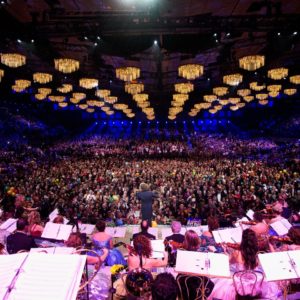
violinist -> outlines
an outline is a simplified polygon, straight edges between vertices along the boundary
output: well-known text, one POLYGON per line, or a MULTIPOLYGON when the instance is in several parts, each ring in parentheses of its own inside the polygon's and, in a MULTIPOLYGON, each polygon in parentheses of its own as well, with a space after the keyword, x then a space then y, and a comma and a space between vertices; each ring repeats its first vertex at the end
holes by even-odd
POLYGON ((184 235, 180 234, 181 228, 181 223, 178 221, 172 221, 171 228, 173 234, 164 238, 168 241, 173 241, 177 243, 181 243, 182 244, 184 240, 184 235))
POLYGON ((285 218, 283 217, 282 216, 283 208, 281 204, 279 203, 275 204, 272 208, 273 208, 274 217, 270 220, 269 224, 272 224, 273 223, 281 220, 285 218))
POLYGON ((258 243, 259 251, 268 251, 269 249, 269 245, 267 237, 269 232, 269 227, 263 219, 263 215, 259 212, 255 212, 253 216, 253 219, 256 224, 251 226, 250 229, 254 231, 256 235, 258 243))
POLYGON ((296 250, 300 250, 300 228, 295 227, 291 227, 288 233, 285 237, 275 236, 270 236, 270 238, 269 238, 273 246, 274 245, 278 245, 279 242, 279 246, 273 250, 274 251, 283 251, 296 250))

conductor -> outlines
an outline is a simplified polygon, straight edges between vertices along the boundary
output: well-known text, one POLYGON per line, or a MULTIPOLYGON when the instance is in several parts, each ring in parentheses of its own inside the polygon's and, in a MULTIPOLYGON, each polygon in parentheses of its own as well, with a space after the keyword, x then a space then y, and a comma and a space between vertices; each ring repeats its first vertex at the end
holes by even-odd
POLYGON ((140 186, 140 192, 137 193, 137 197, 141 202, 141 216, 142 220, 147 220, 149 225, 150 226, 151 226, 152 216, 152 209, 153 199, 155 198, 155 194, 151 191, 149 190, 149 186, 145 183, 141 183, 140 186))

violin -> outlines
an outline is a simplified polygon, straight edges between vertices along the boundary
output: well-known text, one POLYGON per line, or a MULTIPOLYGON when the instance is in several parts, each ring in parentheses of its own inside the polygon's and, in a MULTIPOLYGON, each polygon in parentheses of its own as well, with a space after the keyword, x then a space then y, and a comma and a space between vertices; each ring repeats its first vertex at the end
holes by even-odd
POLYGON ((247 225, 252 225, 250 226, 255 225, 259 222, 253 221, 239 221, 240 224, 247 225))
POLYGON ((165 239, 164 242, 165 247, 168 247, 172 250, 170 251, 174 251, 178 249, 183 248, 183 243, 175 242, 177 241, 169 240, 169 241, 165 239))
POLYGON ((223 243, 217 243, 218 246, 224 246, 224 245, 235 250, 240 250, 240 244, 234 243, 225 242, 223 243))

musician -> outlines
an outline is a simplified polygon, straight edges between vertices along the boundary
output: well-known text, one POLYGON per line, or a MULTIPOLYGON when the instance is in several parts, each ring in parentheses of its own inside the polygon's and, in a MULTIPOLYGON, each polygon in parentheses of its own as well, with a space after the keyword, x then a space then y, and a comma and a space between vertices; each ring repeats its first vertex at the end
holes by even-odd
POLYGON ((183 244, 183 249, 187 250, 188 251, 198 251, 200 250, 201 240, 198 235, 194 230, 187 230, 187 233, 186 231, 185 236, 183 244))
POLYGON ((269 231, 269 227, 263 219, 263 215, 259 212, 255 212, 253 216, 253 221, 257 223, 249 228, 254 231, 256 235, 258 243, 259 251, 269 251, 268 235, 269 231))
POLYGON ((156 238, 155 236, 149 233, 148 232, 149 224, 147 220, 143 220, 141 224, 141 232, 133 234, 133 237, 131 238, 135 239, 137 236, 142 235, 146 237, 151 240, 155 240, 156 238))
POLYGON ((19 218, 16 224, 17 229, 15 233, 12 234, 7 237, 7 250, 9 254, 14 254, 21 250, 25 250, 28 251, 32 248, 36 248, 37 246, 32 236, 27 235, 28 225, 27 219, 19 218))
POLYGON ((180 234, 181 228, 181 223, 178 221, 172 221, 171 225, 171 229, 173 233, 173 234, 165 238, 167 242, 168 241, 173 241, 177 243, 183 243, 184 239, 184 235, 182 234, 180 234))
POLYGON ((283 217, 282 216, 283 208, 282 204, 278 203, 276 204, 272 207, 274 215, 276 215, 270 220, 270 224, 272 224, 273 223, 281 220, 285 218, 283 217))
POLYGON ((140 262, 142 262, 142 267, 146 269, 151 270, 151 268, 158 267, 164 267, 167 265, 168 261, 168 253, 164 251, 164 258, 162 259, 157 259, 151 258, 152 253, 152 249, 150 239, 141 234, 136 236, 133 240, 133 244, 134 250, 129 253, 128 262, 127 260, 129 270, 131 270, 139 267, 140 266, 140 262))
POLYGON ((151 190, 150 192, 149 186, 145 183, 141 183, 140 185, 140 189, 141 191, 137 193, 137 197, 141 202, 141 216, 142 220, 147 220, 149 225, 150 226, 151 226, 152 216, 152 206, 155 195, 151 190))
POLYGON ((44 228, 41 224, 41 220, 40 215, 38 211, 31 211, 28 217, 29 226, 28 229, 30 235, 35 237, 39 237, 41 236, 44 229, 44 228))

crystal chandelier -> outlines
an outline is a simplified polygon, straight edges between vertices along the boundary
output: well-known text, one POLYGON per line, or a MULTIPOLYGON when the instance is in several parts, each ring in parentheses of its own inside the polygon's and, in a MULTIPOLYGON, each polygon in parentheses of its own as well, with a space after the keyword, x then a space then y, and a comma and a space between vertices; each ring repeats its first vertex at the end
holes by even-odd
POLYGON ((259 93, 261 94, 256 94, 256 98, 260 100, 264 100, 268 98, 268 94, 264 93, 259 93))
POLYGON ((38 93, 39 94, 35 94, 35 97, 36 99, 41 101, 42 100, 46 99, 47 95, 46 94, 42 94, 38 93))
POLYGON ((235 106, 230 106, 230 110, 235 111, 236 111, 240 108, 238 106, 234 105, 235 106))
POLYGON ((96 105, 98 101, 96 100, 86 100, 86 102, 88 105, 89 106, 96 106, 96 105))
POLYGON ((132 113, 132 109, 128 108, 127 108, 122 111, 126 114, 128 114, 132 113))
POLYGON ((108 96, 110 96, 111 92, 110 90, 104 89, 98 89, 100 90, 96 90, 95 95, 99 97, 100 98, 104 98, 108 96))
POLYGON ((264 66, 265 62, 265 56, 261 55, 253 55, 249 56, 245 56, 245 57, 239 59, 239 64, 240 68, 250 71, 254 71, 264 66))
POLYGON ((171 100, 171 105, 176 107, 180 107, 184 105, 184 102, 178 102, 173 100, 172 102, 171 100))
POLYGON ((140 83, 126 83, 125 86, 125 91, 130 94, 134 95, 136 94, 140 94, 144 89, 144 85, 140 83))
POLYGON ((191 83, 180 83, 173 85, 175 86, 175 90, 177 93, 186 94, 187 94, 193 91, 194 89, 194 85, 191 83))
POLYGON ((259 100, 259 104, 264 105, 268 104, 268 100, 262 99, 264 100, 259 100))
POLYGON ((224 106, 229 104, 229 100, 227 99, 222 99, 218 101, 220 102, 219 103, 224 106))
POLYGON ((224 83, 232 86, 236 86, 242 82, 243 78, 243 76, 241 74, 237 73, 236 74, 232 74, 223 76, 223 81, 224 83))
POLYGON ((298 89, 292 88, 288 88, 290 89, 284 89, 284 93, 287 95, 291 96, 295 94, 296 94, 297 90, 298 89))
POLYGON ((251 82, 249 85, 252 90, 256 91, 260 91, 264 89, 265 87, 264 83, 263 85, 258 85, 258 83, 256 82, 251 82))
POLYGON ((15 53, 8 53, 6 54, 1 54, 1 63, 7 66, 12 68, 16 68, 22 66, 26 64, 26 57, 22 55, 15 53))
POLYGON ((228 99, 231 104, 236 104, 240 102, 240 98, 238 97, 231 97, 228 99))
POLYGON ((39 88, 38 91, 39 94, 42 94, 47 96, 47 95, 51 94, 52 91, 51 88, 39 88))
POLYGON ((223 106, 221 105, 216 105, 215 104, 214 109, 219 111, 220 110, 221 110, 223 106))
POLYGON ((247 96, 251 94, 251 90, 249 89, 241 89, 237 90, 237 95, 238 95, 242 97, 243 97, 247 96))
POLYGON ((137 102, 144 102, 148 100, 149 96, 148 94, 135 94, 134 96, 133 94, 133 99, 137 102))
POLYGON ((109 97, 105 97, 104 100, 106 103, 113 104, 117 102, 118 98, 115 96, 107 96, 109 97))
POLYGON ((57 88, 57 92, 58 91, 62 93, 68 93, 72 91, 73 90, 73 86, 70 84, 62 84, 62 87, 57 88))
POLYGON ((73 59, 63 58, 61 59, 55 59, 54 62, 55 69, 63 73, 71 73, 77 71, 79 68, 79 61, 73 59))
POLYGON ((290 82, 294 84, 300 84, 300 75, 295 75, 290 77, 290 82))
POLYGON ((134 113, 128 113, 127 116, 128 118, 132 118, 136 116, 135 115, 134 113))
POLYGON ((269 85, 268 87, 267 85, 267 90, 270 92, 279 92, 282 87, 281 85, 269 85))
POLYGON ((59 107, 64 108, 68 106, 68 103, 64 102, 60 102, 62 103, 58 103, 58 105, 59 107))
POLYGON ((27 80, 19 79, 21 80, 15 80, 15 85, 23 89, 23 90, 27 88, 31 85, 31 81, 27 80))
POLYGON ((206 102, 210 102, 210 103, 217 100, 217 96, 215 95, 204 95, 203 98, 206 102))
POLYGON ((214 88, 213 89, 213 93, 218 96, 223 96, 227 94, 228 92, 228 88, 226 87, 216 87, 214 88))
POLYGON ((79 81, 79 85, 84 88, 87 89, 91 89, 97 87, 99 82, 98 81, 97 79, 91 78, 81 78, 79 81))
POLYGON ((105 103, 104 101, 97 101, 99 100, 95 101, 94 106, 98 107, 102 107, 106 104, 105 103))
POLYGON ((130 82, 135 80, 139 78, 140 76, 140 69, 136 67, 122 67, 116 69, 116 76, 117 78, 126 82, 130 82))
POLYGON ((253 101, 254 100, 254 96, 250 95, 249 96, 245 96, 243 97, 244 101, 249 102, 253 101))
POLYGON ((72 94, 73 98, 74 98, 80 101, 84 99, 85 97, 86 99, 86 94, 84 93, 79 93, 77 92, 72 94))
POLYGON ((13 91, 19 93, 23 92, 25 89, 26 88, 19 87, 21 86, 13 85, 12 88, 13 91))
POLYGON ((176 118, 176 116, 168 115, 168 119, 171 120, 175 120, 176 118))
POLYGON ((245 106, 245 103, 239 102, 241 103, 237 103, 236 106, 239 106, 237 107, 241 108, 245 106))
POLYGON ((2 79, 2 78, 4 75, 4 70, 0 69, 0 83, 2 79))
POLYGON ((70 100, 70 102, 74 104, 77 104, 82 100, 71 97, 70 100))
POLYGON ((85 110, 89 113, 92 113, 96 110, 93 108, 88 108, 85 110))
POLYGON ((286 68, 275 68, 277 69, 272 69, 268 71, 268 77, 274 80, 280 80, 288 76, 288 69, 286 68))
POLYGON ((204 69, 204 68, 202 65, 198 64, 185 64, 187 65, 183 65, 178 68, 178 75, 189 80, 193 80, 203 75, 204 69))
POLYGON ((279 92, 277 91, 271 91, 270 93, 269 91, 269 96, 273 98, 278 96, 279 94, 279 92))
POLYGON ((48 95, 48 99, 51 101, 60 103, 61 102, 65 101, 65 97, 63 96, 50 95, 49 97, 48 95))
POLYGON ((188 94, 173 94, 173 99, 174 101, 183 103, 188 100, 189 97, 188 94))
POLYGON ((201 103, 200 106, 201 104, 201 108, 206 109, 210 108, 212 104, 210 103, 201 103))
POLYGON ((78 107, 83 110, 86 110, 88 107, 88 105, 84 103, 83 104, 79 104, 78 107))
POLYGON ((128 106, 128 105, 120 103, 117 103, 113 105, 114 108, 118 110, 123 110, 129 107, 128 106))
POLYGON ((105 112, 110 110, 110 107, 106 106, 102 106, 104 107, 101 107, 101 110, 105 112))
POLYGON ((109 115, 113 115, 114 113, 114 111, 110 110, 105 112, 107 113, 105 114, 109 115))
POLYGON ((52 76, 51 74, 47 73, 34 73, 33 76, 33 81, 41 84, 45 84, 51 82, 53 77, 52 76))

